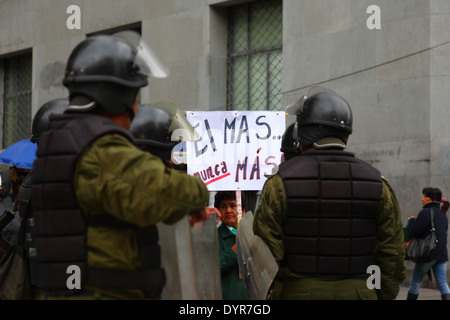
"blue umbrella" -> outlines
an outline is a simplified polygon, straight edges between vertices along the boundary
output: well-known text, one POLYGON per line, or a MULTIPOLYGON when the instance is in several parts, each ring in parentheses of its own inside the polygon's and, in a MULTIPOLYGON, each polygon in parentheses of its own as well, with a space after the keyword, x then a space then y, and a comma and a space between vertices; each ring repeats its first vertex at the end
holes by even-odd
POLYGON ((37 144, 31 142, 30 139, 24 139, 13 144, 0 153, 0 163, 4 163, 18 168, 31 169, 34 161, 36 157, 37 144))

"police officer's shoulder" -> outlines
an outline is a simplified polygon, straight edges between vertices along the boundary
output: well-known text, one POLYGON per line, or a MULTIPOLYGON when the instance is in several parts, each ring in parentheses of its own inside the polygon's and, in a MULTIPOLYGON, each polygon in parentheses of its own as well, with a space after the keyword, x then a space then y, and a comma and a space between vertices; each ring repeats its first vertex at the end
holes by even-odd
POLYGON ((388 180, 389 179, 384 176, 382 174, 381 177, 382 181, 389 185, 390 185, 390 181, 388 180))

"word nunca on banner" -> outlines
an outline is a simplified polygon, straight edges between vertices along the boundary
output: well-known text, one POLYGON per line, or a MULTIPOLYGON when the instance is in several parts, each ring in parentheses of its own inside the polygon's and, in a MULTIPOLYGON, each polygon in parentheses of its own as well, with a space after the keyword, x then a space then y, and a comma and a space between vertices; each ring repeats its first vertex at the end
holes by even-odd
POLYGON ((188 111, 185 116, 199 135, 198 140, 186 142, 187 164, 187 170, 188 174, 200 177, 205 183, 210 191, 241 190, 261 190, 267 177, 277 172, 283 155, 280 150, 282 137, 285 129, 285 113, 280 111, 222 111, 200 112, 188 111))

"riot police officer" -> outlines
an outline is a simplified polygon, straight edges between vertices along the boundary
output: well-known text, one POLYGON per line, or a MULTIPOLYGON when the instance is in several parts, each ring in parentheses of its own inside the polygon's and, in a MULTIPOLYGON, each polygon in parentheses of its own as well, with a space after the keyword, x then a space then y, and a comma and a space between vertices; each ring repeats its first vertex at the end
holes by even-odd
MULTIPOLYGON (((214 272, 212 266, 216 263, 215 256, 218 250, 215 240, 217 232, 216 224, 208 220, 213 213, 220 217, 220 212, 214 208, 207 208, 207 219, 190 233, 180 233, 186 221, 182 221, 178 224, 169 226, 163 223, 157 225, 157 232, 160 240, 162 264, 167 277, 173 280, 166 285, 162 294, 162 299, 176 299, 183 296, 182 292, 185 292, 185 296, 196 297, 200 295, 205 299, 217 299, 221 292, 217 285, 220 281, 220 272, 214 272), (190 251, 191 247, 197 253, 192 257, 190 251), (180 241, 191 245, 176 245, 180 241), (184 262, 192 259, 193 266, 184 262), (201 230, 200 234, 195 230, 201 230)), ((174 147, 185 142, 197 140, 199 136, 175 103, 168 101, 162 101, 151 104, 139 105, 134 119, 131 124, 129 131, 136 141, 137 146, 144 151, 159 157, 164 163, 168 170, 186 171, 186 164, 180 158, 174 147)))
POLYGON ((297 115, 293 131, 294 148, 299 155, 282 163, 277 174, 269 177, 262 191, 261 202, 255 214, 253 227, 255 233, 266 242, 279 266, 279 271, 272 286, 270 299, 393 299, 397 296, 400 284, 405 277, 403 236, 400 209, 394 192, 389 183, 377 169, 344 150, 353 125, 352 111, 347 101, 332 90, 314 87, 287 109, 297 115), (381 285, 368 285, 369 266, 378 266, 380 271, 377 275, 381 280, 381 285))
MULTIPOLYGON (((9 258, 17 254, 16 259, 23 256, 24 261, 27 261, 29 265, 35 264, 35 245, 32 237, 30 236, 31 228, 33 228, 33 220, 31 204, 31 191, 33 175, 33 169, 31 169, 20 185, 14 208, 14 218, 8 226, 15 240, 10 242, 15 248, 9 252, 9 258)), ((35 275, 27 271, 34 271, 34 268, 28 268, 24 270, 20 269, 14 270, 15 274, 6 273, 5 277, 9 277, 9 283, 0 286, 0 296, 7 300, 26 299, 31 299, 33 294, 29 279, 35 275)), ((55 114, 62 114, 68 105, 68 99, 61 98, 51 100, 42 105, 34 116, 32 124, 32 130, 30 140, 34 143, 38 143, 42 133, 49 129, 50 121, 50 115, 55 114)), ((7 191, 9 192, 9 186, 7 191)))
POLYGON ((137 148, 133 138, 128 131, 137 107, 137 97, 139 90, 147 85, 149 76, 161 78, 167 76, 165 69, 136 32, 126 31, 111 35, 98 35, 87 38, 75 47, 68 60, 63 84, 68 88, 70 102, 65 114, 52 118, 52 128, 41 136, 34 167, 32 201, 35 224, 33 237, 36 242, 36 277, 32 284, 38 288, 36 298, 41 299, 58 296, 71 298, 158 299, 165 282, 164 270, 160 267, 160 250, 157 237, 152 231, 156 222, 174 223, 189 213, 193 221, 204 219, 208 197, 208 190, 200 179, 175 171, 167 171, 162 161, 157 157, 137 148))
POLYGON ((45 103, 39 108, 34 117, 32 123, 32 127, 31 134, 30 138, 31 142, 38 144, 41 135, 50 128, 50 117, 52 114, 57 115, 63 114, 66 109, 67 109, 69 102, 67 98, 56 98, 58 99, 53 99, 45 103))
MULTIPOLYGON (((28 266, 35 266, 35 245, 34 240, 31 235, 33 226, 34 225, 33 220, 31 200, 31 194, 33 178, 33 170, 32 168, 21 184, 18 194, 18 210, 21 217, 26 224, 26 234, 27 232, 25 247, 28 254, 28 266)), ((69 105, 69 100, 66 98, 57 98, 44 103, 38 110, 35 115, 32 122, 32 127, 30 141, 39 145, 40 138, 43 133, 50 129, 50 116, 55 115, 62 115, 69 105)), ((30 267, 29 278, 34 280, 35 276, 36 268, 30 267)))
POLYGON ((194 129, 182 114, 176 104, 166 101, 162 101, 154 104, 145 104, 138 107, 135 118, 132 122, 129 130, 131 134, 135 139, 138 147, 157 156, 170 168, 176 167, 172 157, 173 150, 176 145, 188 141, 194 141, 197 135, 194 129))

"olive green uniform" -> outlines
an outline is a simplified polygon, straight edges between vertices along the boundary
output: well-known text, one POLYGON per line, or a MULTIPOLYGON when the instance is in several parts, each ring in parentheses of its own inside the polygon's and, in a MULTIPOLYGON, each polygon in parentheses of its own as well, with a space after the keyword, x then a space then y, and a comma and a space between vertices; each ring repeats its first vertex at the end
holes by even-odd
MULTIPOLYGON (((109 214, 122 221, 142 227, 150 226, 162 221, 168 224, 175 223, 188 213, 203 210, 209 198, 208 190, 200 179, 179 171, 167 169, 161 160, 147 152, 141 151, 122 135, 116 134, 108 134, 98 139, 85 149, 77 163, 74 175, 74 184, 78 203, 84 214, 89 218, 109 214)), ((87 257, 89 267, 109 269, 138 270, 141 265, 136 233, 132 230, 128 229, 100 226, 88 226, 87 235, 87 257)), ((141 290, 124 290, 94 287, 83 288, 114 298, 125 299, 141 299, 146 298, 141 290)))
POLYGON ((278 173, 268 178, 263 189, 260 203, 255 213, 253 228, 255 234, 261 237, 269 247, 280 268, 271 290, 270 299, 395 299, 399 291, 399 286, 405 277, 403 232, 400 208, 394 192, 387 180, 382 178, 383 184, 382 193, 376 220, 377 230, 377 242, 374 257, 374 264, 380 267, 381 275, 381 289, 370 289, 367 285, 367 278, 359 279, 325 279, 300 276, 293 273, 287 268, 282 265, 285 255, 283 233, 283 226, 287 209, 286 193, 283 182, 278 173))

